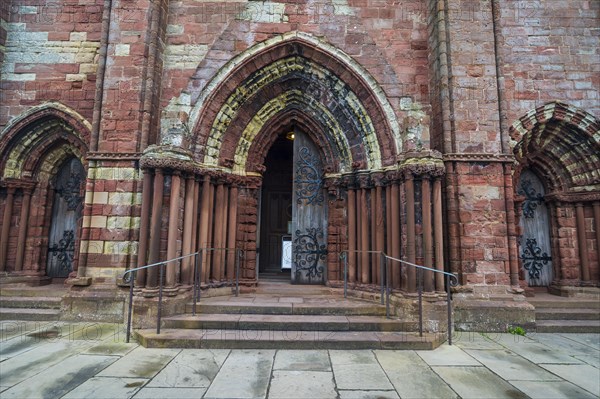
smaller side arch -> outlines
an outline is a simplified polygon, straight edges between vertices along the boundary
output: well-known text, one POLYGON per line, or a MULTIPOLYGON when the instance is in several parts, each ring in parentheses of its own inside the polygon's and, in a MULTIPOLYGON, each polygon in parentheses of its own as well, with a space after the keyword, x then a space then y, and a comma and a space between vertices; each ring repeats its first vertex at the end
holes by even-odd
MULTIPOLYGON (((54 212, 53 208, 57 205, 56 194, 73 200, 78 212, 69 223, 69 229, 73 230, 71 245, 73 254, 69 255, 70 259, 77 259, 77 235, 81 230, 81 211, 84 197, 82 192, 86 178, 88 146, 91 130, 91 124, 75 111, 59 103, 45 103, 30 109, 10 122, 0 133, 0 189, 8 194, 2 198, 2 219, 17 227, 1 234, 0 241, 0 270, 19 273, 24 272, 41 276, 45 274, 47 258, 54 244, 49 236, 49 231, 54 223, 53 214, 63 217, 64 212, 54 212), (80 166, 76 182, 62 181, 60 187, 56 186, 56 176, 68 160, 76 160, 80 166), (16 252, 5 250, 12 245, 17 248, 16 252)), ((73 268, 78 267, 73 262, 73 268)))
POLYGON ((71 152, 77 156, 84 166, 88 150, 88 146, 91 129, 91 124, 75 111, 59 103, 46 103, 29 110, 11 121, 0 134, 0 169, 2 173, 1 178, 33 178, 46 155, 58 147, 71 148, 71 152))
POLYGON ((515 170, 517 177, 523 168, 528 167, 538 170, 548 179, 549 188, 553 191, 563 191, 578 190, 578 187, 583 187, 600 189, 600 121, 585 111, 559 101, 548 103, 529 112, 524 116, 513 123, 509 130, 513 150, 517 163, 515 170))

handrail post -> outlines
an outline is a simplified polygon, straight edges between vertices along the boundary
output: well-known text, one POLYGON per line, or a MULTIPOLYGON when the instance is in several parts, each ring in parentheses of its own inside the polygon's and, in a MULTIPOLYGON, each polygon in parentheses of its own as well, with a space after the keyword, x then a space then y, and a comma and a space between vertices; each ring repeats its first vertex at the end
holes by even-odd
POLYGON ((447 318, 448 324, 447 328, 448 336, 448 341, 449 345, 452 345, 452 331, 451 326, 452 328, 451 311, 451 293, 450 276, 446 274, 446 280, 447 302, 447 318))
POLYGON ((422 295, 423 273, 423 269, 417 268, 417 278, 418 294, 419 316, 419 336, 422 337, 423 335, 423 316, 422 295))
POLYGON ((128 315, 127 326, 126 339, 126 343, 130 342, 131 327, 132 315, 133 298, 134 280, 134 273, 136 272, 131 272, 130 275, 130 290, 129 294, 128 315))
POLYGON ((384 302, 384 283, 385 277, 384 272, 385 268, 384 267, 384 263, 386 260, 385 255, 383 251, 381 251, 380 254, 380 289, 381 303, 383 306, 384 302))
POLYGON ((201 280, 203 273, 203 253, 204 249, 199 249, 199 269, 197 282, 198 286, 197 295, 196 299, 198 302, 201 298, 201 280))
POLYGON ((386 273, 386 317, 390 319, 390 269, 387 265, 387 258, 386 261, 386 265, 385 269, 386 273))
POLYGON ((159 297, 157 315, 157 335, 160 334, 161 314, 162 303, 163 287, 164 266, 163 262, 160 266, 159 287, 159 297))
POLYGON ((236 277, 235 296, 238 297, 239 295, 239 276, 240 266, 241 250, 238 248, 235 249, 236 253, 236 277))
POLYGON ((347 294, 348 274, 348 252, 344 252, 344 298, 347 298, 347 294))
POLYGON ((194 268, 193 289, 193 299, 192 312, 194 317, 196 314, 196 306, 197 302, 196 300, 197 290, 199 289, 198 284, 198 256, 199 252, 197 252, 194 257, 194 268))

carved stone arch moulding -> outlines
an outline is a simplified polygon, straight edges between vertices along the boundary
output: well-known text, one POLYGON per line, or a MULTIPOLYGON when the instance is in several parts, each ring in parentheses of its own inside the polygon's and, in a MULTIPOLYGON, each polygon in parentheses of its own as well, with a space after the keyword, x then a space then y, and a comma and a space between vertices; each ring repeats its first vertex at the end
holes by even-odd
POLYGON ((600 191, 600 120, 585 111, 561 102, 551 102, 529 112, 510 126, 509 132, 516 162, 513 178, 518 180, 521 170, 528 168, 534 170, 547 184, 548 194, 577 191, 583 189, 600 191))
POLYGON ((46 103, 29 110, 9 123, 0 135, 0 170, 2 170, 2 178, 30 178, 41 172, 50 174, 57 165, 49 165, 48 161, 55 158, 56 162, 61 162, 69 156, 76 156, 85 167, 91 126, 81 115, 59 103, 46 103), (59 156, 62 151, 63 156, 59 156))
MULTIPOLYGON (((240 150, 251 145, 242 135, 243 130, 257 121, 252 118, 260 113, 255 104, 257 100, 264 105, 273 100, 272 106, 283 106, 280 111, 288 110, 294 107, 301 109, 309 104, 325 103, 324 109, 313 114, 325 119, 332 108, 327 107, 328 103, 340 102, 351 111, 347 114, 364 115, 353 121, 355 133, 349 134, 343 129, 340 135, 332 135, 337 148, 347 151, 357 145, 343 142, 359 139, 365 148, 365 158, 372 168, 393 164, 401 149, 400 127, 394 112, 378 84, 366 70, 346 54, 327 43, 308 34, 297 32, 290 32, 258 44, 229 61, 207 85, 194 106, 190 110, 190 124, 194 137, 192 148, 196 160, 209 165, 229 167, 236 167, 235 157, 230 153, 221 153, 223 146, 233 146, 239 156, 240 150), (329 76, 340 81, 335 87, 344 90, 344 95, 328 95, 327 87, 315 84, 312 93, 294 97, 289 94, 301 79, 308 79, 306 84, 310 85, 311 71, 315 71, 315 76, 329 76), (236 121, 251 118, 241 127, 236 121), (269 67, 278 63, 282 65, 270 71, 269 67), (245 87, 246 94, 237 88, 241 86, 245 87)), ((262 126, 278 113, 266 107, 262 112, 269 118, 260 120, 262 126)), ((335 132, 335 124, 328 124, 329 128, 333 127, 335 132)), ((246 161, 238 156, 239 162, 246 161)), ((247 138, 257 137, 255 133, 247 138)), ((245 164, 243 169, 248 170, 245 164)))

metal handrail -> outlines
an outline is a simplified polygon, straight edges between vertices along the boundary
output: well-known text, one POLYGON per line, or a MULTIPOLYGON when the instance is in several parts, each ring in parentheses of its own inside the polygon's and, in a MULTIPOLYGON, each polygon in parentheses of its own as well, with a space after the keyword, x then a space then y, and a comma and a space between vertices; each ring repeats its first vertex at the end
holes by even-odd
POLYGON ((122 276, 124 282, 128 282, 130 286, 127 323, 126 341, 128 344, 130 340, 133 302, 133 293, 134 289, 135 273, 140 270, 148 269, 153 267, 160 266, 160 272, 158 284, 159 291, 159 295, 157 313, 157 334, 160 334, 163 286, 164 274, 164 265, 176 261, 192 257, 194 257, 194 272, 193 295, 193 313, 195 316, 197 302, 200 298, 200 274, 202 271, 202 255, 199 263, 197 258, 204 252, 223 250, 228 251, 235 250, 238 255, 235 260, 235 295, 239 296, 239 278, 240 260, 242 256, 241 249, 237 248, 201 248, 196 252, 167 260, 126 270, 122 276))
POLYGON ((344 260, 344 297, 347 297, 348 252, 359 253, 379 253, 381 258, 380 265, 381 304, 384 304, 384 297, 386 308, 386 317, 390 319, 390 279, 387 259, 417 268, 418 278, 417 284, 419 309, 419 333, 422 338, 423 331, 422 285, 423 281, 422 275, 424 270, 444 275, 446 279, 447 307, 447 316, 448 324, 447 329, 449 345, 452 345, 452 332, 451 328, 452 324, 451 291, 451 287, 458 285, 458 279, 455 274, 416 264, 389 256, 382 251, 370 251, 354 250, 350 251, 341 251, 340 258, 344 260))

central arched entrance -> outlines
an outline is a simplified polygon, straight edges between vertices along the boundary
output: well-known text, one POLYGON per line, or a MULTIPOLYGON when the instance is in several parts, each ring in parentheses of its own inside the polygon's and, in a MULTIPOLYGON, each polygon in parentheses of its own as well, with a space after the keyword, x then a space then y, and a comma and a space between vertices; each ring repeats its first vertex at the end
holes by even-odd
POLYGON ((259 270, 261 277, 277 277, 288 280, 296 284, 324 284, 326 275, 327 235, 328 222, 326 194, 323 187, 324 169, 319 149, 306 133, 294 127, 278 136, 266 156, 260 207, 259 270))

